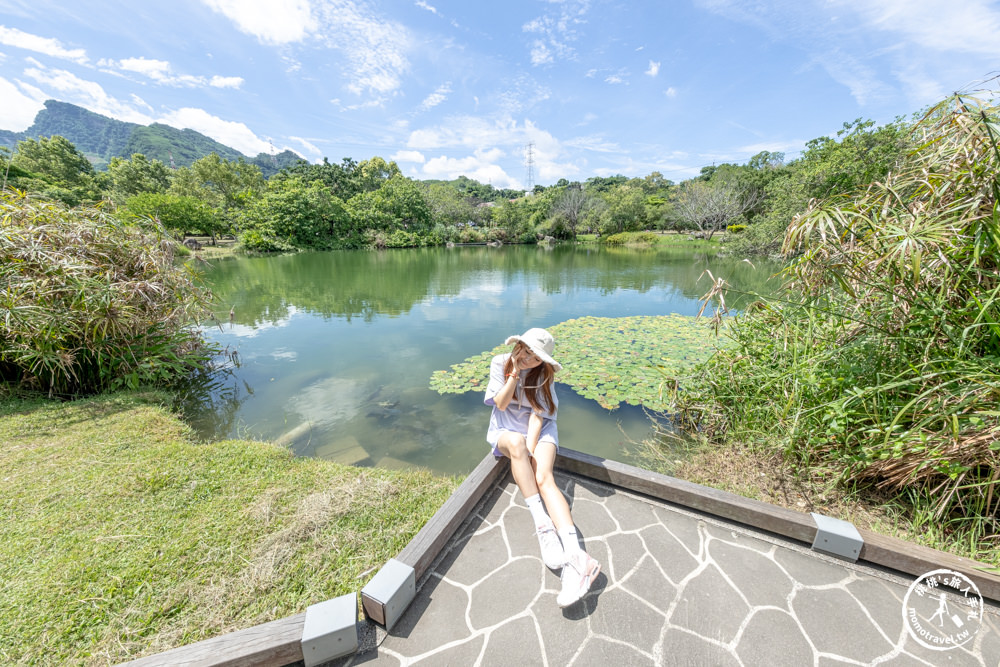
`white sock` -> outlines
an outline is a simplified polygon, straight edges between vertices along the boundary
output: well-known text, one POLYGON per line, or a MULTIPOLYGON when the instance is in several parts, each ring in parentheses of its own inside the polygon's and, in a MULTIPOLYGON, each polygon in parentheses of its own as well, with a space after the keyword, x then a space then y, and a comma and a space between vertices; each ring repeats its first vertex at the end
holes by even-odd
POLYGON ((579 544, 578 534, 574 524, 566 529, 558 531, 559 536, 563 546, 564 552, 568 555, 582 550, 579 544))
POLYGON ((548 525, 551 521, 545 511, 540 494, 536 494, 530 497, 526 497, 525 501, 531 514, 536 526, 548 525))

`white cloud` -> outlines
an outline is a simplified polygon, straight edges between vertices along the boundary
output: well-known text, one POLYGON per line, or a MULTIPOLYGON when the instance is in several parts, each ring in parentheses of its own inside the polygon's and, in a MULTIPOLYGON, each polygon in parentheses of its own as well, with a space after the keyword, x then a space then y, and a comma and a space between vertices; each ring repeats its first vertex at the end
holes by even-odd
POLYGON ((673 87, 668 87, 664 92, 664 94, 668 97, 672 98, 676 97, 677 93, 677 90, 673 87))
POLYGON ((73 61, 79 64, 88 64, 88 59, 84 49, 69 49, 63 46, 60 40, 42 37, 21 31, 21 30, 0 25, 0 44, 32 51, 50 56, 73 61))
POLYGON ((369 92, 381 95, 396 92, 402 84, 402 75, 411 68, 405 52, 410 48, 411 39, 408 31, 401 24, 390 21, 372 12, 366 5, 350 0, 338 0, 317 7, 322 38, 329 47, 340 50, 348 61, 345 71, 351 72, 351 80, 346 87, 357 96, 369 92))
POLYGON ((657 76, 661 66, 660 62, 650 60, 648 69, 645 72, 646 75, 653 77, 657 76))
POLYGON ((428 159, 419 172, 424 178, 454 178, 462 174, 485 183, 489 182, 498 187, 521 187, 519 180, 510 176, 508 170, 522 170, 526 145, 533 144, 532 153, 536 176, 540 183, 577 173, 575 165, 559 162, 565 151, 558 140, 550 133, 539 128, 529 119, 520 124, 511 117, 504 115, 492 119, 473 116, 456 116, 447 118, 439 125, 413 130, 407 142, 407 148, 420 154, 448 149, 453 153, 456 148, 470 151, 465 157, 451 157, 443 155, 428 159))
POLYGON ((544 42, 535 39, 530 52, 531 61, 533 65, 537 65, 548 64, 554 62, 554 59, 551 52, 544 42))
POLYGON ((599 136, 583 136, 571 139, 564 142, 565 146, 591 151, 605 153, 617 153, 621 152, 620 146, 614 142, 610 142, 599 136))
MULTIPOLYGON (((242 32, 252 35, 265 44, 284 45, 316 39, 341 52, 348 62, 343 69, 348 75, 347 89, 356 95, 372 93, 381 98, 374 106, 381 106, 386 95, 396 91, 402 86, 402 76, 411 67, 405 54, 410 44, 409 34, 404 27, 377 14, 364 2, 353 0, 331 0, 310 5, 309 0, 202 0, 210 7, 230 19, 242 32)), ((289 72, 299 70, 302 63, 286 54, 282 54, 289 72)), ((363 104, 347 108, 366 108, 363 104)))
POLYGON ((242 77, 225 77, 216 75, 209 78, 198 76, 174 73, 172 65, 168 61, 138 57, 119 60, 102 59, 98 62, 99 66, 141 75, 146 77, 160 84, 178 87, 194 87, 239 88, 244 81, 242 77))
POLYGON ((518 114, 528 110, 551 98, 552 92, 548 87, 542 85, 529 75, 521 73, 514 80, 503 82, 501 90, 493 95, 492 103, 500 113, 509 114, 518 114))
POLYGON ((993 1, 971 0, 959 3, 943 3, 936 0, 831 0, 827 2, 802 3, 797 0, 779 0, 769 3, 749 2, 745 0, 695 0, 705 9, 731 20, 741 21, 766 32, 772 40, 788 44, 808 54, 805 66, 818 65, 834 80, 847 88, 860 105, 889 101, 905 95, 912 105, 922 105, 941 98, 943 92, 970 82, 955 78, 987 76, 1000 56, 1000 10, 993 1), (962 65, 957 65, 953 54, 969 54, 962 65))
POLYGON ((960 52, 975 53, 994 58, 1000 57, 1000 13, 994 3, 977 0, 965 0, 960 3, 943 3, 936 0, 881 0, 875 3, 864 0, 841 0, 839 4, 851 8, 868 21, 868 27, 884 32, 897 33, 921 47, 943 52, 960 52))
POLYGON ((419 0, 414 4, 418 7, 426 10, 434 14, 438 14, 438 10, 434 7, 428 4, 422 0, 419 0))
POLYGON ((463 158, 451 158, 443 156, 437 157, 427 161, 420 171, 424 178, 451 180, 463 175, 483 183, 489 183, 498 188, 521 188, 520 183, 514 179, 500 166, 489 161, 477 155, 463 158))
POLYGON ((4 78, 0 76, 0 98, 4 99, 3 108, 3 129, 18 132, 23 131, 31 126, 38 111, 42 110, 45 96, 32 93, 40 93, 37 88, 21 85, 30 94, 25 94, 18 86, 4 78))
POLYGON ((426 162, 425 156, 420 151, 404 150, 400 150, 391 156, 390 160, 399 163, 413 163, 422 164, 426 162))
POLYGON ((308 0, 202 0, 207 6, 230 19, 240 31, 255 37, 264 43, 277 45, 298 42, 317 29, 318 25, 308 0))
POLYGON ((229 77, 214 75, 208 82, 211 87, 218 88, 233 88, 237 89, 241 87, 244 80, 242 77, 233 76, 229 77))
POLYGON ((270 152, 271 146, 269 142, 256 136, 244 123, 224 120, 201 109, 186 107, 171 112, 162 117, 159 122, 179 128, 190 128, 208 136, 249 156, 254 156, 262 152, 266 153, 270 152))
POLYGON ((55 98, 84 107, 94 112, 124 121, 145 124, 153 122, 150 116, 140 111, 130 104, 122 101, 106 93, 100 84, 82 79, 67 71, 53 68, 46 68, 36 61, 28 61, 33 65, 24 70, 24 75, 38 82, 45 91, 46 98, 55 98))
POLYGON ((107 66, 116 66, 122 70, 141 74, 146 76, 155 80, 162 80, 171 77, 171 67, 169 62, 160 60, 141 58, 127 58, 117 62, 113 61, 102 60, 99 64, 107 66))
POLYGON ((611 84, 620 84, 625 82, 620 74, 612 74, 605 78, 605 82, 611 84))
POLYGON ((532 64, 537 65, 552 63, 556 59, 571 60, 576 57, 576 52, 571 43, 579 38, 577 27, 586 23, 585 16, 589 8, 589 0, 561 0, 549 4, 554 5, 547 13, 522 24, 522 32, 541 36, 532 40, 530 52, 532 64))
POLYGON ((151 113, 155 111, 148 103, 136 94, 132 93, 130 97, 135 105, 145 109, 151 113))
POLYGON ((303 138, 295 136, 290 136, 289 139, 298 143, 304 147, 308 152, 314 155, 318 156, 322 154, 322 152, 319 148, 309 141, 303 138))
POLYGON ((452 91, 450 82, 446 82, 440 86, 432 93, 425 98, 418 108, 419 111, 426 111, 444 102, 452 91))

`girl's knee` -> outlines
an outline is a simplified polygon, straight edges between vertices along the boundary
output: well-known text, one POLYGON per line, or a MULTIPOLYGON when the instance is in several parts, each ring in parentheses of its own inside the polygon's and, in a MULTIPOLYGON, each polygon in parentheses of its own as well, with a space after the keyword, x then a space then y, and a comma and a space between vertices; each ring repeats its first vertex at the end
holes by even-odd
POLYGON ((529 455, 524 437, 518 434, 504 434, 499 441, 499 448, 507 454, 511 458, 523 458, 529 455))
POLYGON ((541 469, 536 469, 535 476, 536 483, 540 489, 543 488, 557 488, 555 484, 554 478, 551 470, 541 469))

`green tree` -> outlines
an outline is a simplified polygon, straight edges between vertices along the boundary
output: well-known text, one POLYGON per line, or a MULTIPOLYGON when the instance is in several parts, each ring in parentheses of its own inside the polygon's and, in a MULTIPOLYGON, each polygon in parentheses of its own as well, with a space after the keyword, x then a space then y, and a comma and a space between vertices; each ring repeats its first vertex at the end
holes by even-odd
POLYGON ((112 157, 108 166, 109 194, 114 201, 121 203, 130 197, 143 193, 164 194, 170 186, 170 173, 167 167, 159 160, 150 160, 141 153, 134 153, 129 160, 119 157, 112 157))
POLYGON ((382 158, 377 156, 368 160, 364 160, 358 164, 351 177, 354 183, 356 192, 374 192, 393 177, 401 174, 396 162, 387 162, 382 158))
MULTIPOLYGON (((431 211, 421 191, 413 181, 397 173, 387 179, 377 191, 362 192, 347 202, 347 207, 355 221, 367 232, 389 234, 399 231, 412 235, 425 235, 433 225, 431 211)), ((393 245, 408 244, 406 241, 393 245)))
POLYGON ((144 192, 130 197, 125 201, 124 210, 128 216, 152 218, 178 238, 191 234, 211 236, 214 244, 216 235, 223 231, 217 211, 204 202, 196 198, 165 193, 144 192))
POLYGON ((241 214, 241 229, 240 240, 245 249, 257 251, 269 251, 299 249, 328 249, 342 247, 361 247, 362 238, 343 202, 320 181, 307 182, 300 177, 289 177, 272 180, 263 195, 255 199, 241 214))
POLYGON ((194 162, 189 169, 178 169, 170 189, 175 194, 196 197, 226 213, 231 210, 241 208, 249 196, 262 191, 266 184, 258 167, 243 160, 232 161, 221 158, 215 153, 211 154, 194 162))
POLYGON ((97 199, 99 195, 94 186, 95 173, 91 163, 74 145, 62 136, 56 135, 49 137, 42 137, 20 141, 11 160, 11 165, 31 175, 21 179, 21 185, 27 189, 39 192, 46 197, 59 200, 70 205, 75 205, 81 201, 97 199))
POLYGON ((779 251, 786 230, 796 215, 805 211, 811 200, 847 194, 881 180, 902 163, 912 146, 908 123, 900 119, 882 126, 861 119, 845 124, 835 137, 822 137, 809 141, 801 158, 782 166, 775 165, 774 154, 761 154, 751 159, 753 178, 758 186, 763 184, 765 199, 757 214, 749 218, 753 223, 746 232, 730 242, 730 252, 744 254, 773 254, 779 251))
POLYGON ((602 198, 606 204, 598 214, 597 222, 602 235, 606 236, 627 231, 638 231, 647 228, 647 213, 645 205, 645 195, 641 189, 629 186, 618 186, 610 189, 602 194, 602 198))
POLYGON ((478 224, 481 220, 481 216, 472 198, 465 196, 457 189, 448 184, 440 183, 433 183, 425 186, 425 195, 434 222, 450 226, 455 226, 472 221, 478 224))
POLYGON ((568 238, 575 238, 587 212, 592 204, 592 196, 587 194, 580 186, 572 186, 563 188, 551 209, 552 217, 558 219, 560 224, 558 229, 565 229, 565 235, 553 233, 554 236, 564 236, 568 238))
POLYGON ((295 166, 283 170, 274 176, 271 180, 289 177, 296 177, 310 183, 316 181, 320 182, 330 189, 331 193, 344 201, 357 194, 358 190, 353 178, 354 173, 358 165, 353 159, 345 157, 340 164, 332 164, 324 157, 323 162, 319 164, 301 163, 295 166))
POLYGON ((629 180, 624 176, 619 174, 611 177, 594 177, 588 178, 585 184, 585 188, 588 192, 595 193, 606 193, 618 186, 624 185, 629 180))

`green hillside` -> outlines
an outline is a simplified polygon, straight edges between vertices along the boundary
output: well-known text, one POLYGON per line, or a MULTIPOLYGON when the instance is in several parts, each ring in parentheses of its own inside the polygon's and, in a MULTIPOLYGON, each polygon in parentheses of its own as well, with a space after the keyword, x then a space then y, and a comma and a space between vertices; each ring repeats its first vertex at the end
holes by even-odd
MULTIPOLYGON (((229 160, 237 160, 244 155, 238 151, 222 144, 192 129, 180 129, 158 123, 147 126, 138 126, 131 133, 121 155, 128 156, 134 153, 142 153, 150 159, 157 159, 169 166, 172 156, 175 166, 188 166, 198 159, 214 152, 222 158, 229 160)), ((72 137, 63 134, 72 141, 72 137)))
POLYGON ((134 153, 141 153, 148 157, 176 167, 189 166, 195 161, 214 152, 224 159, 235 161, 241 159, 258 166, 266 178, 285 167, 294 165, 302 159, 292 151, 287 150, 272 156, 263 152, 250 159, 238 151, 192 129, 178 129, 158 122, 147 126, 117 120, 92 112, 75 105, 54 100, 44 102, 45 107, 37 114, 33 125, 23 132, 0 130, 0 145, 15 149, 19 140, 57 135, 65 137, 90 159, 96 169, 105 169, 112 156, 129 157, 134 153))

